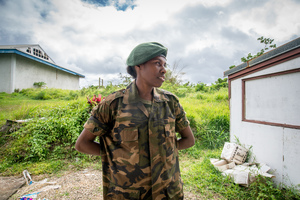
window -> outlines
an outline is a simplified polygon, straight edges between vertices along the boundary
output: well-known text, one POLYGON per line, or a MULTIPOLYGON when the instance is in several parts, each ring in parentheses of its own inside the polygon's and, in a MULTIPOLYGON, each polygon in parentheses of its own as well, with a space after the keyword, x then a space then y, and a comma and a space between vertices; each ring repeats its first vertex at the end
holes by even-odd
POLYGON ((26 51, 27 52, 31 54, 31 48, 29 46, 26 51))
POLYGON ((33 53, 34 55, 44 59, 49 60, 49 58, 47 54, 38 49, 34 48, 33 49, 33 53))

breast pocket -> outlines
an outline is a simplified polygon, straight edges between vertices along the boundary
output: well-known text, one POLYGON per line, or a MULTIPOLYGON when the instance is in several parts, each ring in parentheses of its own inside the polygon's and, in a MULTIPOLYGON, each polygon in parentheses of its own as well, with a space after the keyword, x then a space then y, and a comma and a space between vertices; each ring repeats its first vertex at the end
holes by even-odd
POLYGON ((114 184, 118 186, 126 186, 128 187, 136 183, 136 178, 135 178, 140 170, 139 165, 139 147, 138 142, 139 136, 139 132, 137 128, 125 128, 117 134, 115 134, 113 138, 113 142, 111 150, 112 164, 110 167, 111 171, 111 176, 110 181, 114 184))
POLYGON ((138 128, 125 128, 118 133, 114 134, 113 139, 116 145, 117 143, 115 150, 114 149, 112 153, 113 155, 113 161, 120 165, 135 165, 139 163, 139 141, 138 143, 139 137, 139 132, 138 128))

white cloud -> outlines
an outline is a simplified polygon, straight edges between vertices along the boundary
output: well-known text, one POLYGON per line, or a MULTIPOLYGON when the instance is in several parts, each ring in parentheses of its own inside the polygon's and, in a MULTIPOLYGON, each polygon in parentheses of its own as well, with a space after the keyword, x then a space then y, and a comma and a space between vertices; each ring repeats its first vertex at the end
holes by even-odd
POLYGON ((274 38, 277 41, 281 42, 287 40, 289 40, 292 34, 300 34, 300 13, 298 12, 300 9, 300 3, 292 0, 281 1, 277 0, 271 1, 262 1, 261 3, 266 3, 263 5, 248 9, 246 9, 240 12, 233 13, 230 18, 229 25, 234 26, 238 29, 242 31, 250 36, 254 33, 259 36, 263 35, 266 37, 274 38))
MULTIPOLYGON (((0 1, 0 44, 34 44, 38 43, 57 64, 85 75, 85 84, 96 84, 99 76, 108 81, 118 79, 118 73, 126 73, 126 59, 132 49, 139 43, 149 41, 157 41, 169 47, 168 60, 170 64, 181 59, 182 65, 187 65, 185 79, 196 83, 200 81, 210 83, 223 76, 223 71, 227 70, 229 66, 240 63, 240 58, 250 52, 255 53, 263 47, 256 41, 257 37, 262 36, 274 38, 277 44, 286 42, 300 34, 300 5, 299 1, 288 0, 284 1, 276 0, 255 1, 237 0, 208 0, 136 0, 134 9, 128 8, 124 11, 118 10, 113 6, 100 7, 78 0, 54 0, 50 1, 28 0, 11 0, 7 1, 0 1)), ((126 0, 122 0, 117 3, 122 6, 126 4, 126 0)))

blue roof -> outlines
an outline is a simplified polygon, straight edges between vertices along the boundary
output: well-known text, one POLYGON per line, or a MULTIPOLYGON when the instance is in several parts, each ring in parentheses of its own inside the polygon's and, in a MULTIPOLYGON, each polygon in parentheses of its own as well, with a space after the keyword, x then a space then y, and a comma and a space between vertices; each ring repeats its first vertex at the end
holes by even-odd
POLYGON ((83 78, 85 78, 85 76, 83 75, 72 71, 59 66, 54 64, 41 59, 25 53, 16 49, 0 49, 0 53, 14 53, 28 58, 36 61, 47 65, 60 70, 71 74, 79 76, 83 78))

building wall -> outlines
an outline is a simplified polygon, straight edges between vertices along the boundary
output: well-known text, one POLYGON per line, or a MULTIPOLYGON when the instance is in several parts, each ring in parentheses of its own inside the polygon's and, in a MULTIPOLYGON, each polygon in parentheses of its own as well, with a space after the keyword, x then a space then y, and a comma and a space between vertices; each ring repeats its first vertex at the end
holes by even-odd
MULTIPOLYGON (((242 114, 243 107, 242 103, 243 79, 290 70, 300 68, 300 59, 299 57, 285 62, 245 76, 231 81, 231 93, 230 106, 231 112, 230 117, 231 125, 230 123, 231 142, 236 142, 236 138, 238 138, 240 142, 248 147, 252 146, 253 153, 253 157, 257 162, 266 163, 274 170, 275 180, 277 183, 281 182, 288 186, 300 184, 299 168, 300 164, 300 129, 274 125, 263 124, 252 122, 243 121, 242 114)), ((245 113, 247 116, 247 100, 258 101, 264 102, 262 105, 271 107, 264 112, 271 112, 266 115, 260 111, 264 109, 256 108, 257 113, 253 113, 248 116, 256 116, 253 118, 265 117, 276 116, 289 116, 287 117, 276 117, 271 119, 271 122, 291 124, 295 126, 300 126, 300 121, 299 112, 289 112, 288 109, 293 108, 299 111, 300 107, 299 103, 292 105, 292 102, 297 102, 300 98, 299 84, 295 85, 295 84, 300 78, 300 72, 285 75, 284 80, 291 80, 292 84, 287 81, 279 81, 277 85, 273 78, 272 85, 269 78, 260 79, 261 87, 267 88, 269 87, 271 91, 279 90, 284 91, 285 95, 273 101, 267 102, 268 94, 259 92, 260 87, 246 88, 245 109, 245 113), (281 110, 276 103, 281 102, 282 104, 281 110), (289 102, 289 105, 284 105, 284 102, 289 102), (294 84, 294 88, 290 86, 294 84)), ((248 113, 251 113, 251 108, 248 108, 248 113)))
POLYGON ((1 91, 9 93, 14 92, 15 89, 19 89, 34 88, 34 82, 45 82, 48 88, 55 88, 75 90, 79 89, 79 76, 73 75, 63 71, 54 68, 27 58, 23 57, 19 55, 11 54, 2 54, 0 58, 1 70, 1 91))
POLYGON ((11 92, 13 86, 12 83, 11 79, 13 74, 12 73, 11 64, 12 58, 12 54, 0 54, 0 92, 4 92, 9 93, 11 92))

